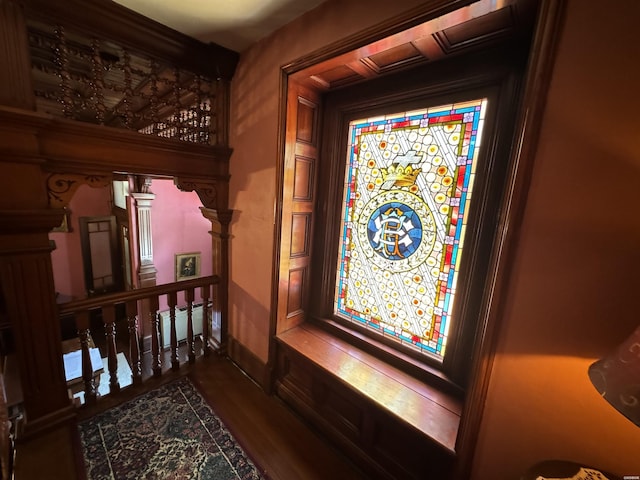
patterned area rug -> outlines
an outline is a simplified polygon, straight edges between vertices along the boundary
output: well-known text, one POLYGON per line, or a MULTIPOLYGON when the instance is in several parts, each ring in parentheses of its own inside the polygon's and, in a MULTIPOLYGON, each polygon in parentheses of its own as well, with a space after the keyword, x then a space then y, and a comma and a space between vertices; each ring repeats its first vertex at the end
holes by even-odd
POLYGON ((183 378, 80 423, 79 428, 88 480, 118 479, 223 479, 259 479, 263 478, 229 432, 188 379, 183 378))

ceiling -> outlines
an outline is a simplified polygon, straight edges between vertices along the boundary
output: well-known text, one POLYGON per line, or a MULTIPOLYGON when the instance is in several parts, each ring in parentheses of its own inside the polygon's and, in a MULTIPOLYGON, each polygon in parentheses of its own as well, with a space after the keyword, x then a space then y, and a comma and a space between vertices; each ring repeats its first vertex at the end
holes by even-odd
POLYGON ((249 46, 297 17, 321 4, 325 0, 179 0, 114 0, 115 2, 171 28, 206 43, 212 42, 238 52, 242 52, 249 46))

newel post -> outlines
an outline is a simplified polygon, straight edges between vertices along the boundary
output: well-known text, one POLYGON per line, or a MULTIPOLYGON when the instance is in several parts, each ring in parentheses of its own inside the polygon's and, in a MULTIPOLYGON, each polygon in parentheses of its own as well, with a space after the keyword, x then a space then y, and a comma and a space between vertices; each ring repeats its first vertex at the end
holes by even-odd
POLYGON ((233 212, 228 207, 228 183, 229 179, 227 175, 222 175, 216 178, 174 178, 174 182, 181 191, 195 191, 204 206, 200 208, 204 217, 211 221, 212 249, 212 273, 220 277, 219 285, 214 286, 212 315, 213 325, 209 323, 209 343, 207 347, 216 350, 222 355, 226 354, 228 331, 228 292, 229 270, 229 227, 233 212))
POLYGON ((62 359, 61 334, 56 302, 53 272, 50 253, 52 249, 47 233, 62 222, 64 209, 41 209, 37 210, 0 210, 0 269, 1 303, 11 324, 20 376, 26 422, 22 433, 25 439, 51 427, 71 419, 75 414, 68 395, 62 359))

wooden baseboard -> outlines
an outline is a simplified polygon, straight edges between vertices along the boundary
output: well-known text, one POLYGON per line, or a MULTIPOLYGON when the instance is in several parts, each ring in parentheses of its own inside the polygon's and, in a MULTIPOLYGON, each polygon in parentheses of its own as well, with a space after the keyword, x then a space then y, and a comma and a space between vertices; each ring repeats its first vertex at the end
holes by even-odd
POLYGON ((250 350, 247 347, 231 336, 229 335, 227 345, 228 355, 231 359, 236 364, 252 379, 264 390, 268 391, 270 383, 269 380, 269 371, 266 363, 260 359, 250 350))

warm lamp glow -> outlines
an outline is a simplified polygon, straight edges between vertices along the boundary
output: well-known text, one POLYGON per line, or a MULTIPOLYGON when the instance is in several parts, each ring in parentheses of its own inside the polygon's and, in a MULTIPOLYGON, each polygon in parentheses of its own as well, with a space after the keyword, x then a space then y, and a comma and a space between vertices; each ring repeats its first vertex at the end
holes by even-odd
POLYGON ((606 357, 593 363, 589 369, 589 377, 596 388, 610 404, 626 417, 640 427, 640 327, 638 327, 631 336, 614 351, 606 357))

